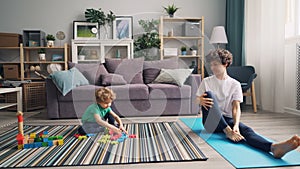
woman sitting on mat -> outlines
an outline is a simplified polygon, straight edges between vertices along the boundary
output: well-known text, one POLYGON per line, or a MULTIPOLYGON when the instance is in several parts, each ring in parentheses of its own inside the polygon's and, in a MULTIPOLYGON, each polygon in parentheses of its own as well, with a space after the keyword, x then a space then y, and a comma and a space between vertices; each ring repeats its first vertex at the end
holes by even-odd
POLYGON ((83 135, 91 133, 96 133, 104 131, 105 127, 115 132, 116 133, 121 134, 121 132, 125 132, 127 135, 127 132, 123 126, 123 124, 121 120, 118 115, 114 113, 110 107, 112 102, 116 97, 114 92, 111 89, 107 88, 100 88, 95 92, 96 102, 96 103, 91 104, 85 111, 85 112, 82 117, 82 125, 78 130, 79 134, 83 134, 83 135), (118 124, 114 124, 116 120, 118 124))
POLYGON ((285 141, 277 143, 270 142, 257 134, 251 128, 240 122, 241 111, 240 108, 240 103, 244 100, 240 83, 236 80, 228 76, 226 69, 232 62, 232 54, 228 50, 222 49, 218 49, 212 52, 207 56, 207 60, 213 73, 213 75, 204 79, 201 83, 197 92, 197 100, 202 107, 202 122, 207 132, 224 132, 229 139, 234 142, 244 141, 248 144, 254 147, 262 150, 266 152, 271 152, 275 158, 280 158, 290 151, 296 149, 300 144, 300 137, 296 135, 285 141))

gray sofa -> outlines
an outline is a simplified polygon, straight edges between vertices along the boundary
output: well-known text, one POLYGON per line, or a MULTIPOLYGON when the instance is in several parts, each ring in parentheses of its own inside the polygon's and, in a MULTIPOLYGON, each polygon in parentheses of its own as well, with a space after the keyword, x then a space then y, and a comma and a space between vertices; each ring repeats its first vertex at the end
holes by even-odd
POLYGON ((112 103, 112 110, 122 117, 156 116, 171 115, 196 115, 199 111, 199 107, 195 102, 195 94, 200 83, 201 79, 200 75, 192 74, 188 77, 183 85, 178 85, 163 83, 153 83, 154 79, 159 75, 161 69, 177 69, 180 65, 177 59, 169 59, 157 61, 145 61, 142 59, 126 59, 122 60, 110 59, 106 59, 105 65, 99 64, 79 64, 69 63, 69 68, 76 67, 83 75, 89 81, 89 85, 82 85, 74 88, 64 96, 58 89, 51 79, 46 79, 47 101, 47 111, 49 119, 72 118, 81 118, 81 117, 88 105, 96 101, 94 95, 96 89, 106 86, 112 89, 116 94, 116 100, 112 103))

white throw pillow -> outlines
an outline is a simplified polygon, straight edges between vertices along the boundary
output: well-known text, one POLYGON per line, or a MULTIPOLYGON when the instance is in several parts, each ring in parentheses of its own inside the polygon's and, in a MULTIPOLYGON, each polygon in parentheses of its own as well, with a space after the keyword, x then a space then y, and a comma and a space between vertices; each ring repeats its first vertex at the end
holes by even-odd
POLYGON ((189 77, 193 70, 194 69, 161 69, 160 73, 157 77, 153 82, 154 83, 163 83, 174 84, 180 86, 184 85, 184 83, 188 77, 189 77))

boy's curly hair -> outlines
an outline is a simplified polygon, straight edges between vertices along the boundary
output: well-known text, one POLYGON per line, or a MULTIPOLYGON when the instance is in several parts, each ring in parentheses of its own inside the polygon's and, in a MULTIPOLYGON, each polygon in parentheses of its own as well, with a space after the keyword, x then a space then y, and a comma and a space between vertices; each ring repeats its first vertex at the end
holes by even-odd
POLYGON ((210 52, 210 54, 206 56, 206 61, 209 63, 215 60, 216 60, 220 61, 222 65, 227 65, 227 67, 231 65, 233 60, 233 58, 232 53, 225 49, 217 49, 214 51, 210 52))
POLYGON ((102 88, 98 88, 100 89, 96 90, 95 94, 96 100, 98 102, 104 102, 108 99, 114 100, 116 98, 116 94, 110 89, 106 87, 102 88))

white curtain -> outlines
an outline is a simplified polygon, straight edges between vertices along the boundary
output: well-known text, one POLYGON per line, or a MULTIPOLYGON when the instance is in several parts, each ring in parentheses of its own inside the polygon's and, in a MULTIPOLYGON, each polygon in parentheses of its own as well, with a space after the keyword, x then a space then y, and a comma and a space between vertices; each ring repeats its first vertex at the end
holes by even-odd
POLYGON ((285 18, 285 0, 245 0, 245 42, 246 64, 254 66, 258 75, 255 81, 258 104, 264 110, 276 112, 283 112, 284 103, 284 52, 285 18))

